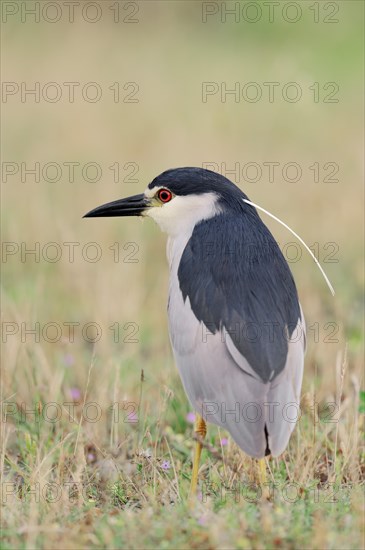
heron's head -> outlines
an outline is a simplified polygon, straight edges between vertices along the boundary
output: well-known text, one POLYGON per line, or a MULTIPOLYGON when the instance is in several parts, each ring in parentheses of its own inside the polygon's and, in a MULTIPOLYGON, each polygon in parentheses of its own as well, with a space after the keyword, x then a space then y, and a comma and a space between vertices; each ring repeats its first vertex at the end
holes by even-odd
POLYGON ((240 212, 251 208, 242 201, 246 196, 240 189, 225 177, 215 172, 200 168, 187 167, 168 170, 159 175, 149 184, 144 193, 111 202, 96 208, 88 213, 83 217, 134 216, 148 216, 155 220, 162 230, 173 236, 190 231, 201 221, 213 217, 229 210, 240 212))

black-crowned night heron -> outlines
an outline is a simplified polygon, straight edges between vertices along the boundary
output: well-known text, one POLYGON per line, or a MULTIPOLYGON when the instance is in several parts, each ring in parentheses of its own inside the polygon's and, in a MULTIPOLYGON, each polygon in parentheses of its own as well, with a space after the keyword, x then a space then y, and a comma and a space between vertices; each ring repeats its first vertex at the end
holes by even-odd
POLYGON ((168 308, 169 330, 174 355, 186 393, 197 415, 195 430, 198 435, 193 466, 191 492, 195 493, 203 438, 206 433, 206 420, 227 430, 242 450, 250 456, 261 460, 260 469, 265 472, 264 456, 269 455, 278 456, 285 450, 299 414, 299 405, 303 371, 305 344, 305 326, 296 288, 290 269, 274 238, 245 194, 228 179, 217 173, 198 168, 180 168, 166 171, 152 181, 144 193, 109 203, 90 211, 85 217, 124 216, 149 216, 168 234, 167 254, 170 267, 168 308))

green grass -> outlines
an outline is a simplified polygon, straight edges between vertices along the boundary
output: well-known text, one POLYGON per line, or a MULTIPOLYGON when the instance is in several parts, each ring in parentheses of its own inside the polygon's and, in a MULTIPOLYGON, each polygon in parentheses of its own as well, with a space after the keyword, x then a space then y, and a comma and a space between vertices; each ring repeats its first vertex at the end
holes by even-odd
POLYGON ((41 388, 39 364, 31 382, 39 389, 33 401, 26 404, 35 414, 25 414, 20 403, 11 410, 4 427, 2 536, 4 548, 82 548, 276 548, 361 548, 363 524, 362 510, 365 458, 361 447, 364 425, 359 396, 349 382, 345 364, 340 398, 341 408, 337 424, 326 422, 329 414, 319 414, 315 421, 310 393, 304 394, 302 401, 303 414, 287 450, 281 458, 267 461, 269 497, 264 496, 258 484, 254 461, 244 456, 226 434, 211 425, 203 451, 198 498, 193 509, 188 503, 193 444, 191 423, 187 420, 188 406, 178 379, 174 376, 165 388, 150 382, 144 373, 144 380, 137 383, 139 376, 137 368, 127 376, 125 365, 116 366, 112 382, 118 387, 124 381, 123 394, 128 387, 128 402, 141 403, 137 410, 138 422, 123 422, 130 417, 130 410, 123 403, 118 389, 119 416, 101 401, 98 387, 90 388, 90 382, 97 367, 97 360, 89 372, 89 389, 81 386, 74 408, 70 407, 69 384, 59 375, 57 387, 53 384, 53 398, 49 400, 47 387, 41 388), (92 424, 90 412, 83 414, 83 403, 100 403, 101 420, 92 424), (67 401, 57 422, 47 421, 56 414, 47 404, 54 401, 61 404, 67 401), (122 372, 126 375, 115 381, 122 372))

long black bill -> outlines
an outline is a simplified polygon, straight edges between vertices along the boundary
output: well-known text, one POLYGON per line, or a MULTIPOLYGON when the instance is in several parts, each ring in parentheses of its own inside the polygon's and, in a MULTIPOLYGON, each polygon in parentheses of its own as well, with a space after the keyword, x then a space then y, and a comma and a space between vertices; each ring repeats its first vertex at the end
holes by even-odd
POLYGON ((149 202, 143 194, 139 194, 137 195, 114 201, 100 206, 92 210, 83 216, 84 218, 91 217, 101 217, 124 216, 137 216, 142 214, 149 206, 149 202))

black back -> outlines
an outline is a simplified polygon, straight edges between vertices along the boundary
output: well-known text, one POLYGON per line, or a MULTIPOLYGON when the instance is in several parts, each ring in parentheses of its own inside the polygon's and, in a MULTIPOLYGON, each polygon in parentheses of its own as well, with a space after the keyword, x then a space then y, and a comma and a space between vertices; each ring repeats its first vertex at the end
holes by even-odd
POLYGON ((183 252, 178 271, 178 280, 185 301, 188 296, 194 314, 213 333, 219 331, 228 332, 237 348, 264 382, 271 380, 284 368, 288 351, 288 342, 300 318, 300 310, 296 287, 288 265, 271 233, 261 220, 254 208, 244 203, 241 198, 241 209, 224 208, 223 213, 202 222, 196 226, 183 252))

